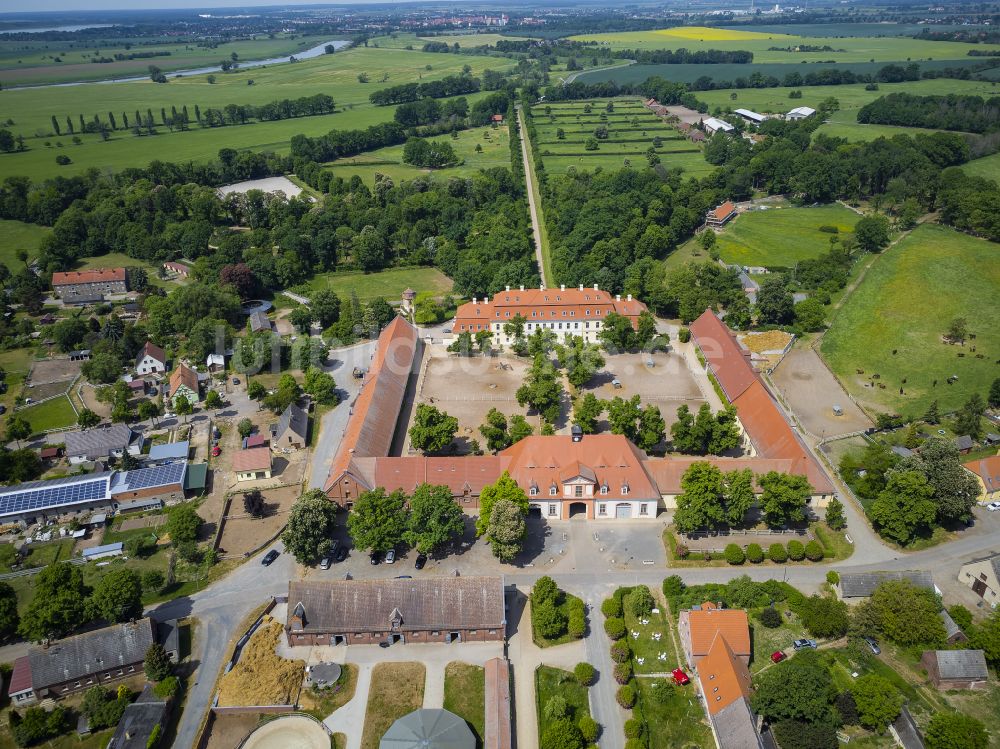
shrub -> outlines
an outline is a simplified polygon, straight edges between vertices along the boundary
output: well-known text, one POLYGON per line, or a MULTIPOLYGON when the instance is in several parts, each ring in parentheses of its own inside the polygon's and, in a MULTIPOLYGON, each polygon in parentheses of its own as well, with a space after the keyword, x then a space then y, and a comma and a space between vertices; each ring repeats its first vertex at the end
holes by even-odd
POLYGON ((169 676, 155 685, 154 690, 154 694, 162 699, 168 699, 177 695, 180 689, 180 682, 176 676, 169 676))
POLYGON ((727 562, 732 565, 742 565, 746 559, 746 555, 740 546, 734 543, 730 543, 725 548, 724 553, 724 557, 727 562))
POLYGON ((752 543, 747 546, 746 555, 747 560, 754 564, 758 564, 763 561, 764 557, 763 551, 760 545, 756 543, 752 543))
POLYGON ((633 617, 640 618, 649 616, 655 606, 655 602, 649 590, 646 586, 638 586, 629 594, 626 600, 629 611, 633 617))
POLYGON ((61 165, 67 165, 73 162, 67 155, 60 154, 55 157, 56 164, 61 165))
POLYGON ((857 725, 859 718, 857 708, 853 695, 850 691, 846 691, 839 694, 834 701, 834 706, 842 721, 846 725, 857 725))
POLYGON ((572 749, 583 746, 583 738, 577 724, 567 718, 560 718, 551 722, 542 735, 539 743, 540 749, 572 749))
POLYGON ((538 634, 547 639, 555 639, 566 633, 568 625, 567 617, 550 601, 543 601, 532 607, 532 619, 538 634))
POLYGON ((806 557, 811 561, 818 562, 824 558, 824 552, 822 546, 815 539, 808 542, 805 546, 804 552, 806 557))
POLYGON ((566 717, 568 709, 567 702, 565 698, 559 695, 553 695, 546 703, 543 709, 544 715, 548 721, 566 717))
POLYGON ((567 631, 569 635, 576 639, 582 638, 586 633, 586 619, 583 612, 573 611, 569 614, 567 631))
POLYGON ((685 587, 682 579, 677 575, 671 575, 664 579, 662 586, 662 591, 667 598, 678 596, 684 591, 685 587))
POLYGON ((640 738, 644 735, 646 727, 643 721, 634 717, 625 721, 624 727, 624 731, 626 739, 636 739, 640 738))
POLYGON ((632 677, 632 670, 630 662, 618 663, 614 668, 614 677, 617 683, 624 685, 630 681, 632 677))
POLYGON ((779 543, 770 544, 768 551, 768 557, 772 562, 779 563, 784 563, 788 557, 784 546, 779 543))
POLYGON ((678 559, 685 559, 690 553, 689 548, 684 544, 678 543, 675 548, 675 553, 678 559))
POLYGON ((610 651, 611 658, 617 663, 622 663, 628 660, 631 656, 631 650, 628 644, 624 639, 620 639, 612 644, 610 651))
POLYGON ((620 618, 623 613, 621 601, 613 597, 604 600, 601 607, 602 612, 606 618, 620 618))
POLYGON ((781 626, 783 620, 781 614, 772 606, 768 606, 762 610, 759 618, 762 625, 768 628, 773 629, 781 626))
POLYGON ((559 588, 551 577, 547 576, 543 576, 537 580, 532 588, 531 595, 531 599, 533 604, 541 603, 550 601, 554 603, 558 603, 559 588))
POLYGON ((593 684, 595 677, 595 670, 592 664, 584 662, 580 662, 574 668, 574 675, 577 681, 583 686, 589 686, 593 684))
POLYGON ((624 621, 620 618, 607 618, 604 626, 607 636, 613 640, 618 640, 625 636, 626 630, 624 621))
POLYGON ((685 327, 681 327, 678 332, 678 338, 681 343, 686 343, 690 341, 691 334, 689 329, 685 327))
POLYGON ((829 225, 820 225, 817 229, 821 232, 833 234, 839 234, 839 229, 837 226, 829 225))
POLYGON ((788 558, 794 561, 802 561, 805 557, 805 550, 803 544, 796 540, 788 541, 787 550, 788 558))
POLYGON ((839 584, 840 578, 839 573, 833 570, 831 570, 826 573, 826 582, 831 585, 835 585, 839 584))
POLYGON ((596 739, 600 731, 600 725, 590 715, 583 715, 578 722, 578 727, 584 739, 588 744, 592 744, 596 739))
POLYGON ((617 691, 616 696, 616 700, 620 706, 627 709, 631 709, 635 705, 636 699, 634 688, 628 685, 622 685, 617 691))

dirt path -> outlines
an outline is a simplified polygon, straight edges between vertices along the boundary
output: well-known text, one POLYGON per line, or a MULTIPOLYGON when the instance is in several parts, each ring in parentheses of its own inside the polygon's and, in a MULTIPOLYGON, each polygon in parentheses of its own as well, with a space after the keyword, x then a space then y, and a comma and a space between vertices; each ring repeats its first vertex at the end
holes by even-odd
POLYGON ((540 211, 535 199, 536 188, 533 164, 531 160, 528 145, 528 134, 523 119, 520 107, 516 109, 521 142, 522 157, 527 189, 527 195, 537 262, 542 284, 550 284, 551 280, 545 277, 545 263, 541 225, 539 217, 540 211))

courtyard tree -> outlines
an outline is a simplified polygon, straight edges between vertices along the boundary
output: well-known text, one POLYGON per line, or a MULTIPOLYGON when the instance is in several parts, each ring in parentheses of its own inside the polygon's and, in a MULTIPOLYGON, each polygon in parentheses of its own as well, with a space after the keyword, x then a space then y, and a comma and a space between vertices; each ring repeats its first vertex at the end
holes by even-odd
POLYGON ((17 606, 17 597, 16 592, 11 585, 5 582, 0 582, 0 639, 6 640, 12 636, 17 632, 20 621, 17 606))
POLYGON ((150 400, 143 400, 138 404, 137 409, 139 419, 143 421, 151 421, 155 426, 155 421, 160 415, 160 407, 154 402, 150 400))
POLYGON ((695 462, 684 473, 681 480, 682 493, 677 497, 677 508, 674 518, 674 522, 678 530, 683 533, 690 533, 701 529, 718 527, 725 521, 725 511, 723 505, 723 476, 721 470, 706 462, 695 462))
POLYGON ((306 370, 304 377, 303 389, 315 402, 326 405, 336 405, 339 401, 334 377, 329 373, 315 367, 311 367, 306 370))
POLYGON ((108 572, 99 580, 88 603, 88 608, 95 618, 102 618, 111 623, 124 622, 142 615, 142 589, 140 576, 130 568, 119 567, 108 572))
POLYGON ((661 442, 664 437, 666 424, 657 405, 648 404, 641 412, 636 437, 636 443, 642 450, 649 451, 661 442))
POLYGON ((639 345, 638 337, 630 320, 626 317, 612 311, 604 319, 598 337, 606 351, 613 354, 620 353, 632 350, 639 345))
POLYGON ((267 389, 259 380, 254 380, 247 383, 247 395, 252 400, 259 401, 267 395, 267 389))
POLYGON ((814 595, 804 600, 801 614, 803 626, 815 637, 826 638, 835 638, 843 636, 848 630, 848 607, 846 603, 835 598, 814 595))
POLYGON ((723 490, 725 509, 725 519, 727 524, 731 526, 738 526, 742 524, 746 515, 754 501, 753 474, 750 469, 729 471, 723 475, 723 490))
POLYGON ((555 368, 543 354, 538 354, 522 385, 516 390, 516 398, 520 406, 527 406, 538 412, 546 422, 553 423, 558 419, 560 411, 563 391, 555 368))
POLYGON ((884 537, 901 545, 909 544, 919 535, 928 531, 934 522, 937 514, 937 507, 932 500, 933 490, 922 473, 915 470, 892 472, 885 488, 870 506, 869 515, 877 532, 884 537))
POLYGON ((292 310, 288 317, 290 323, 301 335, 308 335, 314 318, 312 313, 309 308, 303 307, 298 307, 292 310))
POLYGON ((516 313, 509 321, 505 322, 502 329, 505 335, 513 340, 511 347, 514 353, 522 357, 528 353, 527 346, 527 342, 524 335, 525 330, 526 320, 520 313, 516 313))
POLYGON ((480 492, 479 515, 476 521, 476 534, 481 537, 486 534, 489 524, 494 504, 500 500, 508 500, 513 502, 523 516, 527 516, 530 505, 526 493, 505 470, 494 483, 485 485, 480 492))
POLYGON ((415 489, 409 501, 409 514, 407 528, 403 537, 406 542, 422 553, 432 553, 462 534, 465 528, 464 513, 453 497, 451 491, 447 486, 423 483, 415 489))
POLYGON ((853 683, 851 691, 857 706, 860 724, 881 733, 898 717, 904 703, 903 696, 889 680, 877 674, 869 673, 860 677, 853 683))
POLYGON ((409 428, 409 436, 413 447, 427 453, 439 453, 450 445, 458 429, 458 420, 433 406, 425 404, 417 404, 413 425, 409 428))
POLYGON ((842 530, 847 524, 843 504, 837 497, 833 497, 827 506, 825 513, 825 521, 830 528, 834 530, 842 530))
POLYGON ((864 216, 855 223, 855 241, 862 250, 871 253, 879 252, 888 245, 890 237, 890 224, 888 218, 880 214, 876 215, 864 216))
POLYGON ((217 409, 223 406, 223 402, 221 396, 217 390, 210 390, 206 393, 205 400, 205 407, 211 409, 217 409))
POLYGON ((340 315, 341 303, 339 298, 336 293, 328 289, 321 289, 313 294, 310 300, 310 309, 315 320, 325 329, 339 320, 340 315))
POLYGON ((347 527, 356 548, 382 552, 394 548, 402 542, 408 526, 408 519, 405 507, 407 497, 400 489, 387 494, 383 488, 379 487, 373 490, 362 493, 348 516, 347 527))
POLYGON ((161 681, 171 675, 172 669, 172 665, 170 656, 161 643, 153 643, 147 650, 143 662, 145 676, 152 681, 161 681))
POLYGON ((77 418, 77 422, 80 427, 85 430, 96 426, 101 422, 101 418, 93 411, 87 408, 83 408, 80 412, 77 418))
POLYGON ((526 437, 531 436, 534 432, 534 428, 522 414, 514 414, 510 417, 509 424, 509 432, 511 444, 515 444, 526 437))
POLYGON ((613 434, 623 435, 631 441, 636 442, 638 433, 638 422, 642 414, 640 407, 640 397, 636 395, 627 400, 617 396, 607 404, 608 420, 613 434))
POLYGON ((263 518, 266 508, 264 496, 259 489, 254 489, 243 494, 243 503, 245 512, 253 518, 263 518))
POLYGON ((584 434, 592 434, 597 432, 598 426, 598 420, 608 404, 589 392, 578 397, 574 403, 573 416, 573 424, 578 425, 584 434))
POLYGON ((66 562, 47 565, 34 579, 35 595, 22 616, 18 630, 22 637, 30 641, 41 642, 65 636, 87 621, 85 616, 87 591, 83 578, 82 569, 66 562))
POLYGON ((184 423, 187 424, 187 417, 194 412, 193 406, 187 397, 183 395, 176 395, 173 400, 174 409, 178 415, 184 417, 184 423))
POLYGON ((568 381, 575 387, 579 387, 587 383, 600 368, 604 366, 605 362, 598 345, 587 343, 582 336, 569 336, 565 345, 557 345, 555 351, 560 367, 566 371, 568 381))
POLYGON ((332 546, 332 534, 335 527, 336 507, 320 489, 314 489, 302 494, 295 502, 289 515, 287 526, 281 537, 286 550, 301 564, 310 564, 329 552, 332 546))
POLYGON ((869 610, 872 619, 887 638, 903 646, 920 645, 939 648, 945 641, 944 626, 938 614, 940 607, 936 594, 931 590, 916 586, 907 580, 888 580, 880 583, 864 606, 869 610))
POLYGON ((702 404, 695 416, 691 414, 688 406, 684 404, 677 408, 677 419, 671 426, 671 438, 674 449, 680 452, 701 455, 711 454, 719 455, 738 447, 741 439, 734 408, 730 406, 713 415, 709 404, 702 404))
POLYGON ((805 519, 805 508, 811 495, 811 488, 807 478, 797 474, 787 474, 771 471, 757 479, 762 490, 760 505, 768 526, 775 527, 801 522, 805 519))
POLYGON ((493 503, 485 535, 494 556, 502 562, 508 562, 514 559, 521 550, 526 532, 525 515, 517 503, 508 499, 498 499, 493 503))
POLYGON ((7 418, 6 427, 6 441, 15 441, 20 449, 21 440, 26 439, 31 436, 33 431, 31 426, 27 419, 17 414, 13 414, 7 418))
POLYGON ((951 522, 961 520, 970 514, 980 490, 978 482, 962 465, 962 458, 954 442, 935 437, 926 441, 919 452, 900 461, 896 471, 916 470, 925 476, 932 491, 931 499, 937 507, 937 518, 939 522, 951 522))
POLYGON ((486 441, 487 448, 494 453, 507 448, 511 443, 507 419, 496 407, 490 409, 486 416, 486 422, 479 427, 479 431, 486 441))
POLYGON ((472 333, 468 331, 463 331, 458 334, 453 341, 447 348, 447 352, 456 353, 462 356, 471 356, 473 352, 473 344, 472 333))

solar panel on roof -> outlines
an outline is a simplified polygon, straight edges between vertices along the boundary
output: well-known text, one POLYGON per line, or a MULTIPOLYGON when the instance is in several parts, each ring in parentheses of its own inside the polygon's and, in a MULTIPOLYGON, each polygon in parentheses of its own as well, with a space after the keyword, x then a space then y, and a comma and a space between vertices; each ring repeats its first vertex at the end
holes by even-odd
POLYGON ((69 480, 63 479, 50 482, 33 482, 16 487, 12 491, 0 496, 0 516, 53 507, 57 507, 90 501, 95 501, 109 497, 108 489, 109 475, 103 474, 96 478, 90 476, 83 480, 76 476, 69 480))
POLYGON ((165 465, 147 468, 132 470, 115 476, 115 480, 111 488, 112 493, 123 491, 135 491, 147 488, 179 483, 183 478, 186 462, 179 462, 165 465))

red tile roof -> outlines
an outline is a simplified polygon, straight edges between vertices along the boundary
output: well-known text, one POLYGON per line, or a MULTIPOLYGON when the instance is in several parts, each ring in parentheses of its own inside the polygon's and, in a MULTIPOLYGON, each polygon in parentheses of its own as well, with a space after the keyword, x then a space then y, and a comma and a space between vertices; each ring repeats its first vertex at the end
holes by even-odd
POLYGON ((601 320, 612 311, 627 317, 636 325, 638 316, 647 309, 645 304, 633 298, 619 298, 603 290, 585 287, 560 289, 519 289, 499 292, 491 298, 465 303, 458 308, 453 329, 457 332, 463 330, 462 325, 506 322, 519 313, 529 322, 548 321, 566 321, 562 313, 571 314, 574 321, 601 320))
POLYGON ((703 656, 709 653, 719 634, 724 637, 735 654, 741 656, 751 656, 751 647, 747 613, 741 609, 718 609, 713 606, 684 612, 687 616, 690 628, 691 654, 695 657, 703 656))
MULTIPOLYGON (((661 458, 648 458, 645 462, 645 468, 651 476, 662 494, 679 494, 682 490, 681 481, 686 470, 695 462, 707 462, 725 472, 747 469, 751 469, 756 477, 774 470, 783 473, 793 472, 794 462, 790 460, 746 457, 717 457, 713 456, 697 457, 681 457, 672 456, 661 458)), ((760 488, 755 485, 755 491, 759 492, 760 488)))
POLYGON ((239 451, 233 454, 232 467, 233 472, 246 472, 267 470, 271 468, 271 455, 269 447, 257 447, 239 451))
POLYGON ((197 372, 181 362, 170 376, 168 394, 171 398, 176 394, 178 389, 182 385, 186 385, 194 394, 199 392, 197 372))
POLYGON ((982 480, 988 492, 993 492, 1000 489, 1000 455, 983 458, 979 460, 975 460, 964 463, 963 466, 982 480))
POLYGON ((58 272, 53 273, 52 282, 53 287, 64 285, 113 282, 124 282, 126 278, 126 269, 122 268, 98 269, 80 271, 58 272))
POLYGON ((26 655, 15 660, 9 686, 7 690, 8 694, 15 694, 29 690, 33 687, 30 657, 26 655))
POLYGON ((147 341, 139 353, 136 361, 140 361, 144 356, 149 355, 159 362, 166 363, 166 358, 163 349, 148 341, 147 341))
POLYGON ((712 310, 707 310, 690 325, 690 331, 696 344, 705 358, 712 373, 718 381, 729 401, 733 402, 757 379, 748 358, 751 352, 742 349, 727 327, 712 310))
POLYGON ((730 201, 726 201, 715 209, 712 212, 717 220, 723 220, 735 212, 737 207, 730 201))
POLYGON ((245 446, 247 449, 267 445, 269 440, 262 434, 252 434, 246 440, 246 444, 245 446))
POLYGON ((698 676, 709 713, 714 715, 738 700, 749 698, 751 691, 751 678, 747 666, 734 650, 726 636, 720 633, 713 641, 707 653, 698 663, 698 676))

